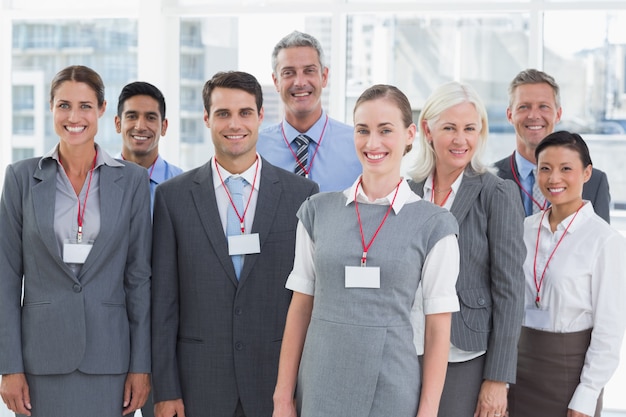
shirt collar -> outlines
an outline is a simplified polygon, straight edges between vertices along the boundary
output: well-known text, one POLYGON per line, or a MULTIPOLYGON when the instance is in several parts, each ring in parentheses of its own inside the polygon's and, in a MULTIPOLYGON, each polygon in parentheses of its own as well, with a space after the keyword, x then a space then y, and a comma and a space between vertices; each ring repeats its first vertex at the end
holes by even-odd
POLYGON ((323 109, 320 117, 307 132, 300 132, 292 126, 283 118, 282 124, 286 138, 290 143, 300 134, 305 134, 310 138, 312 142, 318 143, 321 139, 326 123, 328 117, 323 109))
POLYGON ((166 172, 166 161, 157 154, 157 158, 154 163, 154 166, 147 168, 149 173, 151 173, 150 180, 155 183, 159 184, 167 179, 165 178, 166 172))
POLYGON ((262 159, 257 152, 258 172, 256 170, 257 162, 253 163, 247 170, 240 174, 233 174, 228 171, 217 162, 217 167, 219 167, 219 174, 216 168, 215 158, 213 157, 210 162, 213 175, 213 181, 214 189, 217 189, 223 185, 222 182, 231 176, 238 176, 244 178, 248 184, 254 184, 254 189, 259 190, 260 176, 262 165, 262 159), (256 182, 254 182, 255 178, 256 173, 256 182))
POLYGON ((421 200, 421 198, 411 190, 405 178, 403 178, 398 189, 397 196, 395 189, 388 195, 371 202, 366 196, 360 184, 361 177, 360 175, 350 188, 343 191, 343 193, 347 200, 346 202, 346 206, 353 202, 356 193, 358 203, 381 205, 389 205, 393 202, 393 209, 395 214, 397 215, 406 203, 407 204, 421 200), (394 199, 394 195, 396 195, 395 202, 394 199), (358 185, 358 191, 356 188, 358 185))
POLYGON ((518 172, 523 180, 532 172, 532 170, 536 168, 536 165, 524 158, 519 152, 515 151, 515 160, 517 167, 518 172))
MULTIPOLYGON (((105 165, 113 167, 123 167, 124 165, 120 162, 114 159, 95 142, 95 148, 97 152, 96 163, 96 168, 102 165, 105 165)), ((43 160, 48 159, 54 159, 61 165, 58 152, 59 144, 57 143, 52 149, 42 156, 39 162, 39 167, 41 170, 43 160)))
MULTIPOLYGON (((452 190, 450 194, 455 195, 457 194, 461 184, 464 174, 463 170, 458 176, 452 184, 451 186, 452 190)), ((434 171, 432 171, 424 182, 424 195, 426 195, 426 191, 433 193, 433 177, 434 171)))
MULTIPOLYGON (((567 230, 569 234, 574 232, 591 217, 595 216, 595 212, 591 203, 587 200, 583 200, 584 205, 578 212, 578 214, 575 212, 561 221, 558 225, 556 231, 564 231, 568 226, 574 215, 576 215, 576 219, 572 223, 567 230)), ((551 228, 548 215, 544 215, 543 219, 540 227, 544 227, 551 232, 551 228)), ((540 216, 539 212, 537 215, 540 216)))

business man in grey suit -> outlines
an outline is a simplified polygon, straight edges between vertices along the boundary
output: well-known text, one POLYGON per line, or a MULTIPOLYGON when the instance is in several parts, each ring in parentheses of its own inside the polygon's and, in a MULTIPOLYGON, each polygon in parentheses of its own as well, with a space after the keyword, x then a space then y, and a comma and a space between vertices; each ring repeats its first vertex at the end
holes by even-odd
POLYGON ((161 184, 156 191, 154 212, 153 269, 153 374, 155 413, 157 417, 179 417, 230 416, 267 417, 272 415, 272 401, 284 324, 291 295, 284 285, 293 265, 297 210, 305 199, 318 191, 318 186, 311 181, 273 166, 256 154, 256 143, 263 116, 261 87, 252 75, 241 72, 217 73, 205 86, 203 91, 205 124, 210 128, 216 155, 204 165, 161 184), (231 231, 230 218, 235 215, 235 232, 231 231), (235 182, 243 182, 243 189, 236 190, 235 182))
MULTIPOLYGON (((510 155, 494 163, 501 178, 513 180, 518 185, 521 201, 527 216, 532 214, 540 208, 538 203, 533 197, 534 175, 531 170, 536 167, 535 149, 541 140, 555 130, 555 125, 560 121, 562 112, 560 101, 560 89, 553 77, 541 71, 534 69, 526 69, 517 74, 510 84, 509 89, 509 106, 507 110, 507 118, 514 127, 516 134, 516 150, 510 155)), ((601 170, 593 168, 591 178, 583 185, 583 199, 591 201, 595 212, 606 221, 610 223, 610 196, 607 175, 601 170)))

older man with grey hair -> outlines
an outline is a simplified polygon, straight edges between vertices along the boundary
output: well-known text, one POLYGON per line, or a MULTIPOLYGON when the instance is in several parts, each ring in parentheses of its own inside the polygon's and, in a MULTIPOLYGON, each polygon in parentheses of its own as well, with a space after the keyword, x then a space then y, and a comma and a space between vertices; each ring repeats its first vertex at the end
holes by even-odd
POLYGON ((324 61, 324 53, 318 40, 309 34, 294 31, 279 41, 273 50, 272 59, 273 70, 272 77, 274 84, 284 106, 285 115, 282 121, 260 131, 257 147, 259 153, 271 163, 284 169, 309 178, 318 183, 321 191, 337 191, 349 188, 361 172, 361 167, 354 148, 352 127, 329 117, 322 107, 322 90, 327 86, 329 70, 324 61))

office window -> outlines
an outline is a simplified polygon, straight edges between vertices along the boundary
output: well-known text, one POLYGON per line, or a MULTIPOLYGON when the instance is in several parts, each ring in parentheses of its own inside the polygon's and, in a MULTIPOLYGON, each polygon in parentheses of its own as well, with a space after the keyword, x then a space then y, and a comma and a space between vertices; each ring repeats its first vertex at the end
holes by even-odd
POLYGON ((21 116, 14 116, 13 121, 13 134, 18 135, 30 135, 34 134, 34 116, 25 116, 19 115, 21 116))
POLYGON ((34 110, 34 87, 31 85, 14 85, 13 88, 13 107, 14 111, 29 110, 34 110))
POLYGON ((513 132, 512 128, 506 119, 507 87, 510 80, 519 70, 527 66, 529 37, 528 30, 528 16, 524 14, 471 14, 453 15, 440 13, 436 14, 402 14, 377 15, 363 14, 348 16, 347 53, 346 120, 350 120, 355 101, 364 89, 375 83, 386 83, 395 85, 407 95, 412 105, 418 112, 425 100, 438 85, 453 80, 469 83, 479 92, 488 110, 492 132, 513 132))
MULTIPOLYGON (((43 142, 43 149, 49 150, 58 140, 52 126, 52 120, 48 106, 50 81, 59 70, 70 65, 86 65, 98 72, 105 83, 105 98, 109 104, 108 110, 100 120, 97 142, 111 154, 117 154, 120 150, 120 140, 114 128, 113 118, 119 92, 125 84, 137 77, 137 22, 132 19, 80 19, 28 20, 22 19, 13 21, 13 34, 18 36, 18 41, 13 40, 13 76, 34 71, 42 72, 43 76, 38 85, 45 96, 43 102, 44 108, 34 110, 43 112, 44 118, 43 137, 38 139, 43 142)), ((32 128, 27 114, 13 119, 13 130, 15 134, 24 134, 32 128)), ((27 87, 18 87, 13 89, 15 103, 22 105, 22 97, 28 96, 27 87)))
POLYGON ((35 156, 33 148, 13 148, 12 153, 12 160, 15 161, 33 157, 35 156))

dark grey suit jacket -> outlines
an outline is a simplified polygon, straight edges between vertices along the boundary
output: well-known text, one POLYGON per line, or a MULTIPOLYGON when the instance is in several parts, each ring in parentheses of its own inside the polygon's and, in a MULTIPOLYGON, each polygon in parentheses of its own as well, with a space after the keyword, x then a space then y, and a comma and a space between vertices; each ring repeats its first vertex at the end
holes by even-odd
POLYGON ((260 234, 261 254, 246 255, 239 283, 236 278, 216 202, 210 160, 207 164, 162 183, 156 190, 153 224, 154 235, 153 244, 153 385, 155 402, 183 398, 186 417, 232 416, 239 398, 247 417, 271 417, 273 406, 272 395, 276 383, 279 354, 291 293, 284 286, 293 265, 297 221, 296 212, 304 200, 319 190, 313 182, 273 166, 263 159, 260 175, 260 186, 252 232, 260 234))
MULTIPOLYGON (((596 213, 610 224, 610 197, 609 186, 607 176, 603 171, 593 168, 591 177, 583 186, 583 199, 591 202, 596 213)), ((511 180, 515 180, 511 167, 511 163, 513 163, 516 175, 519 176, 518 170, 514 155, 513 154, 493 163, 498 170, 497 175, 502 178, 511 180)), ((524 193, 517 183, 520 197, 523 206, 523 197, 524 193)))
MULTIPOLYGON (((487 351, 483 378, 497 381, 516 382, 517 346, 523 316, 524 294, 524 276, 522 267, 526 254, 523 238, 524 213, 517 201, 517 189, 511 181, 505 181, 489 173, 478 175, 466 170, 457 195, 454 200, 450 212, 456 217, 459 227, 460 269, 456 287, 460 303, 460 311, 452 314, 451 342, 457 347, 467 351, 487 351)), ((423 196, 424 181, 418 183, 410 182, 411 187, 418 195, 423 196)))
POLYGON ((27 372, 42 375, 65 374, 78 370, 90 374, 150 373, 150 252, 151 242, 150 201, 147 170, 130 162, 121 167, 103 165, 99 167, 101 221, 99 234, 77 278, 63 260, 54 230, 57 165, 56 160, 48 159, 33 158, 15 163, 7 168, 0 209, 0 374, 27 372), (23 306, 19 305, 23 286, 24 293, 23 306))

